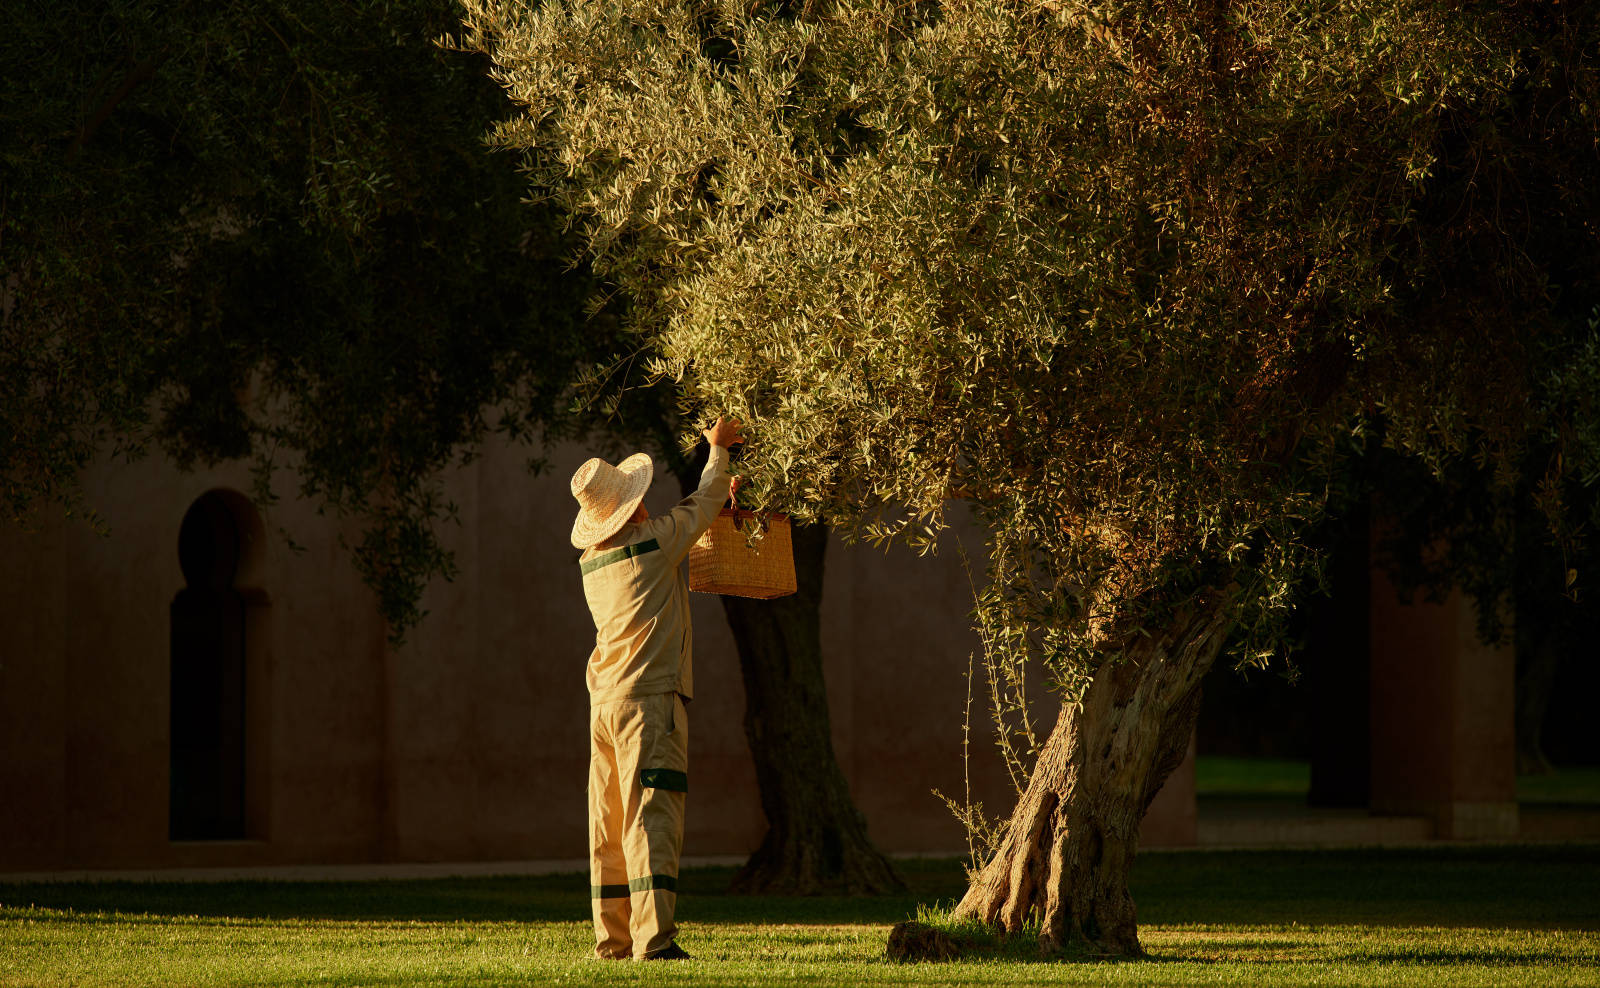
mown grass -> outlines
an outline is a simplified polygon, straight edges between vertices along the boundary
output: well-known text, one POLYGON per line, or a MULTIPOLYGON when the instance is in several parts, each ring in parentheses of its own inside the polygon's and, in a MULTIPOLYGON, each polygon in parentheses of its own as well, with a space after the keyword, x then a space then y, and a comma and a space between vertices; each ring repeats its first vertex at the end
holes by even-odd
POLYGON ((1140 858, 1134 884, 1148 960, 1043 962, 1027 949, 947 963, 897 964, 883 958, 888 928, 927 903, 953 900, 963 886, 956 862, 905 862, 911 894, 883 899, 738 897, 724 895, 729 869, 701 869, 684 874, 681 941, 697 956, 691 963, 641 964, 590 961, 586 876, 351 883, 127 883, 0 886, 0 985, 343 985, 1012 985, 1600 985, 1600 847, 1571 845, 1554 847, 1447 848, 1395 851, 1149 853, 1140 858))
POLYGON ((1304 797, 1310 786, 1310 762, 1296 760, 1215 756, 1203 756, 1195 759, 1196 793, 1202 796, 1236 796, 1295 795, 1304 797))
MULTIPOLYGON (((1214 756, 1202 756, 1196 759, 1196 791, 1202 797, 1304 797, 1310 789, 1310 763, 1303 760, 1214 756)), ((1547 775, 1520 775, 1516 781, 1517 800, 1525 804, 1552 804, 1574 806, 1600 805, 1600 766, 1560 766, 1547 775)))
POLYGON ((1517 780, 1517 799, 1526 804, 1551 804, 1580 806, 1600 804, 1600 767, 1584 766, 1561 766, 1548 775, 1520 775, 1517 780))

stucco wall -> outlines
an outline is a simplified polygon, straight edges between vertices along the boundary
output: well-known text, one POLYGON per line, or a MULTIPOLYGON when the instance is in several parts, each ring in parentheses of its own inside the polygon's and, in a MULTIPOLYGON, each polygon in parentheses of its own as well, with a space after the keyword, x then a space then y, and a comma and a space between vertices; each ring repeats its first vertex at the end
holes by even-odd
POLYGON ((252 827, 257 836, 284 834, 282 841, 177 846, 168 842, 169 606, 184 582, 177 560, 177 530, 187 507, 208 489, 248 485, 240 470, 183 475, 155 458, 132 464, 98 464, 86 476, 87 497, 111 531, 105 538, 75 520, 42 520, 36 531, 0 529, 5 591, 0 600, 0 719, 6 726, 0 740, 0 864, 14 866, 104 866, 318 859, 359 860, 368 855, 374 829, 378 704, 371 673, 383 632, 370 599, 338 549, 338 527, 302 505, 288 504, 268 521, 291 529, 307 551, 292 554, 274 535, 258 539, 250 580, 256 586, 249 682, 255 769, 252 827))
MULTIPOLYGON (((523 450, 493 446, 449 481, 465 524, 446 533, 461 569, 455 582, 430 586, 424 602, 430 616, 401 649, 387 647, 384 627, 338 540, 358 531, 286 496, 263 520, 242 584, 253 601, 249 632, 250 840, 220 842, 168 842, 169 605, 183 583, 176 550, 179 525, 190 503, 212 488, 248 491, 248 476, 237 468, 182 474, 156 456, 133 464, 99 463, 86 475, 88 496, 111 531, 103 538, 76 521, 47 521, 31 532, 0 530, 0 869, 320 861, 575 858, 583 856, 587 702, 581 670, 593 635, 567 537, 573 508, 566 479, 587 453, 563 449, 546 475, 529 476, 523 450), (306 549, 292 552, 278 528, 306 549)), ((891 852, 963 850, 963 833, 929 789, 963 792, 960 740, 968 655, 977 647, 967 619, 972 593, 952 537, 938 557, 833 544, 829 548, 823 620, 831 713, 838 756, 877 842, 891 852)), ((696 693, 691 710, 691 794, 686 854, 745 854, 759 841, 764 825, 742 727, 744 701, 736 654, 716 598, 694 595, 696 693)), ((988 745, 980 693, 974 724, 974 794, 993 810, 1009 805, 1009 788, 988 745)), ((658 512, 676 502, 675 481, 658 481, 645 503, 658 512)), ((981 566, 982 540, 965 524, 960 534, 981 566)))

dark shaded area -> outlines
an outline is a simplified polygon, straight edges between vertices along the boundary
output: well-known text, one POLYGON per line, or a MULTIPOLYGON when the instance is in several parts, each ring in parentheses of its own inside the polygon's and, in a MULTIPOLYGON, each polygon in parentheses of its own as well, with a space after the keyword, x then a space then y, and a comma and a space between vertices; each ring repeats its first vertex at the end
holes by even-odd
POLYGON ((452 0, 391 0, 385 3, 170 4, 147 0, 59 0, 8 6, 0 57, 9 153, 0 156, 0 269, 7 281, 5 344, 0 348, 0 501, 17 516, 57 500, 72 505, 84 498, 77 471, 102 449, 162 449, 182 470, 240 457, 252 461, 259 496, 279 470, 292 469, 296 494, 333 513, 360 518, 363 532, 349 547, 398 639, 422 616, 417 600, 429 579, 453 574, 453 559, 436 534, 454 510, 435 488, 440 473, 471 457, 492 434, 532 447, 588 429, 568 408, 581 371, 624 347, 610 314, 584 314, 592 282, 553 203, 530 205, 516 155, 484 153, 483 134, 515 109, 487 72, 487 57, 444 49, 435 40, 461 26, 452 0))
POLYGON ((1557 928, 1594 929, 1600 917, 1600 847, 1574 844, 1554 846, 1442 847, 1389 850, 1234 852, 1141 855, 1133 882, 1142 922, 1156 924, 1210 923, 1283 924, 1372 923, 1522 929, 1557 928))
POLYGON ((1202 756, 1255 757, 1308 760, 1312 745, 1310 694, 1302 685, 1288 679, 1282 666, 1241 671, 1220 662, 1208 673, 1204 683, 1200 716, 1197 725, 1197 753, 1202 756))
POLYGON ((1327 532, 1330 548, 1326 575, 1328 592, 1310 594, 1301 607, 1299 617, 1303 632, 1300 665, 1304 675, 1300 684, 1310 708, 1310 745, 1311 777, 1307 803, 1321 807, 1363 807, 1370 801, 1371 737, 1371 607, 1370 509, 1364 500, 1344 518, 1332 519, 1327 532))
MULTIPOLYGON (((419 921, 588 922, 591 914, 587 874, 549 876, 354 882, 286 882, 248 881, 213 883, 120 882, 0 885, 0 908, 35 907, 68 910, 83 914, 118 913, 245 919, 305 919, 363 921, 419 921)), ((953 899, 966 887, 960 866, 952 861, 912 861, 900 869, 911 891, 892 897, 809 896, 793 897, 735 895, 728 892, 734 868, 690 868, 681 874, 679 919, 683 922, 799 923, 897 922, 914 912, 918 903, 953 899)))
POLYGON ((177 594, 170 608, 170 838, 174 840, 235 839, 245 837, 245 604, 233 585, 239 561, 241 537, 236 519, 221 495, 212 491, 198 499, 184 516, 179 535, 179 558, 187 586, 177 594))
POLYGON ((1596 610, 1591 603, 1586 635, 1577 646, 1579 650, 1567 656, 1551 674, 1552 681, 1541 723, 1544 754, 1553 765, 1600 765, 1600 732, 1595 729, 1594 697, 1600 696, 1600 664, 1595 655, 1595 632, 1600 626, 1596 610))
MULTIPOLYGON (((1289 628, 1295 648, 1291 664, 1241 671, 1220 666, 1208 674, 1197 739, 1199 755, 1309 760, 1312 768, 1310 806, 1363 807, 1368 801, 1370 761, 1370 568, 1375 560, 1370 549, 1370 509, 1363 503, 1345 517, 1329 519, 1317 536, 1328 553, 1325 591, 1307 585, 1289 628)), ((1516 607, 1518 774, 1548 771, 1550 765, 1600 765, 1600 733, 1593 729, 1592 697, 1600 693, 1600 664, 1593 655, 1600 615, 1592 594, 1581 591, 1573 601, 1550 579, 1564 573, 1556 548, 1546 544, 1542 530, 1525 525, 1524 540, 1534 548, 1518 557, 1523 569, 1514 599, 1516 607)), ((1430 510, 1440 510, 1434 500, 1425 501, 1430 510)))
MULTIPOLYGON (((1600 850, 1594 844, 1306 852, 1223 852, 1147 853, 1138 858, 1131 883, 1142 923, 1152 924, 1386 924, 1523 929, 1595 929, 1600 923, 1600 850)), ((101 921, 109 914, 248 919, 286 919, 366 921, 589 922, 587 875, 360 882, 96 883, 0 884, 0 909, 33 907, 74 912, 66 920, 101 921)), ((687 925, 716 922, 810 924, 867 923, 890 925, 913 917, 918 904, 948 903, 966 889, 961 866, 956 860, 907 860, 897 864, 911 891, 906 895, 874 897, 778 897, 728 894, 733 868, 690 868, 681 877, 679 918, 687 925)))

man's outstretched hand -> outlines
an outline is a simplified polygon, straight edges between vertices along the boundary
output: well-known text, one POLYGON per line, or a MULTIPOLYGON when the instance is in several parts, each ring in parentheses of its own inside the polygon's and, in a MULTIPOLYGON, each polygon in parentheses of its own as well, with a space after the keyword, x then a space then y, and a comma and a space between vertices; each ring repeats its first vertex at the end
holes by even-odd
POLYGON ((741 423, 736 419, 725 419, 719 416, 715 424, 710 428, 704 431, 703 435, 711 445, 729 448, 744 441, 741 431, 741 423))

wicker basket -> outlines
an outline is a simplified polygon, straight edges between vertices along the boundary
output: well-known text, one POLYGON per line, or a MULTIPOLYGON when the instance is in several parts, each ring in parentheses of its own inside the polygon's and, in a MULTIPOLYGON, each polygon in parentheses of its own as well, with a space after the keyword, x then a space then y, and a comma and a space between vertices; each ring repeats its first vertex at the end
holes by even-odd
POLYGON ((768 515, 764 524, 764 536, 752 547, 744 529, 759 523, 754 512, 723 508, 689 553, 689 588, 694 591, 766 599, 794 593, 797 588, 788 516, 781 514, 768 515))

